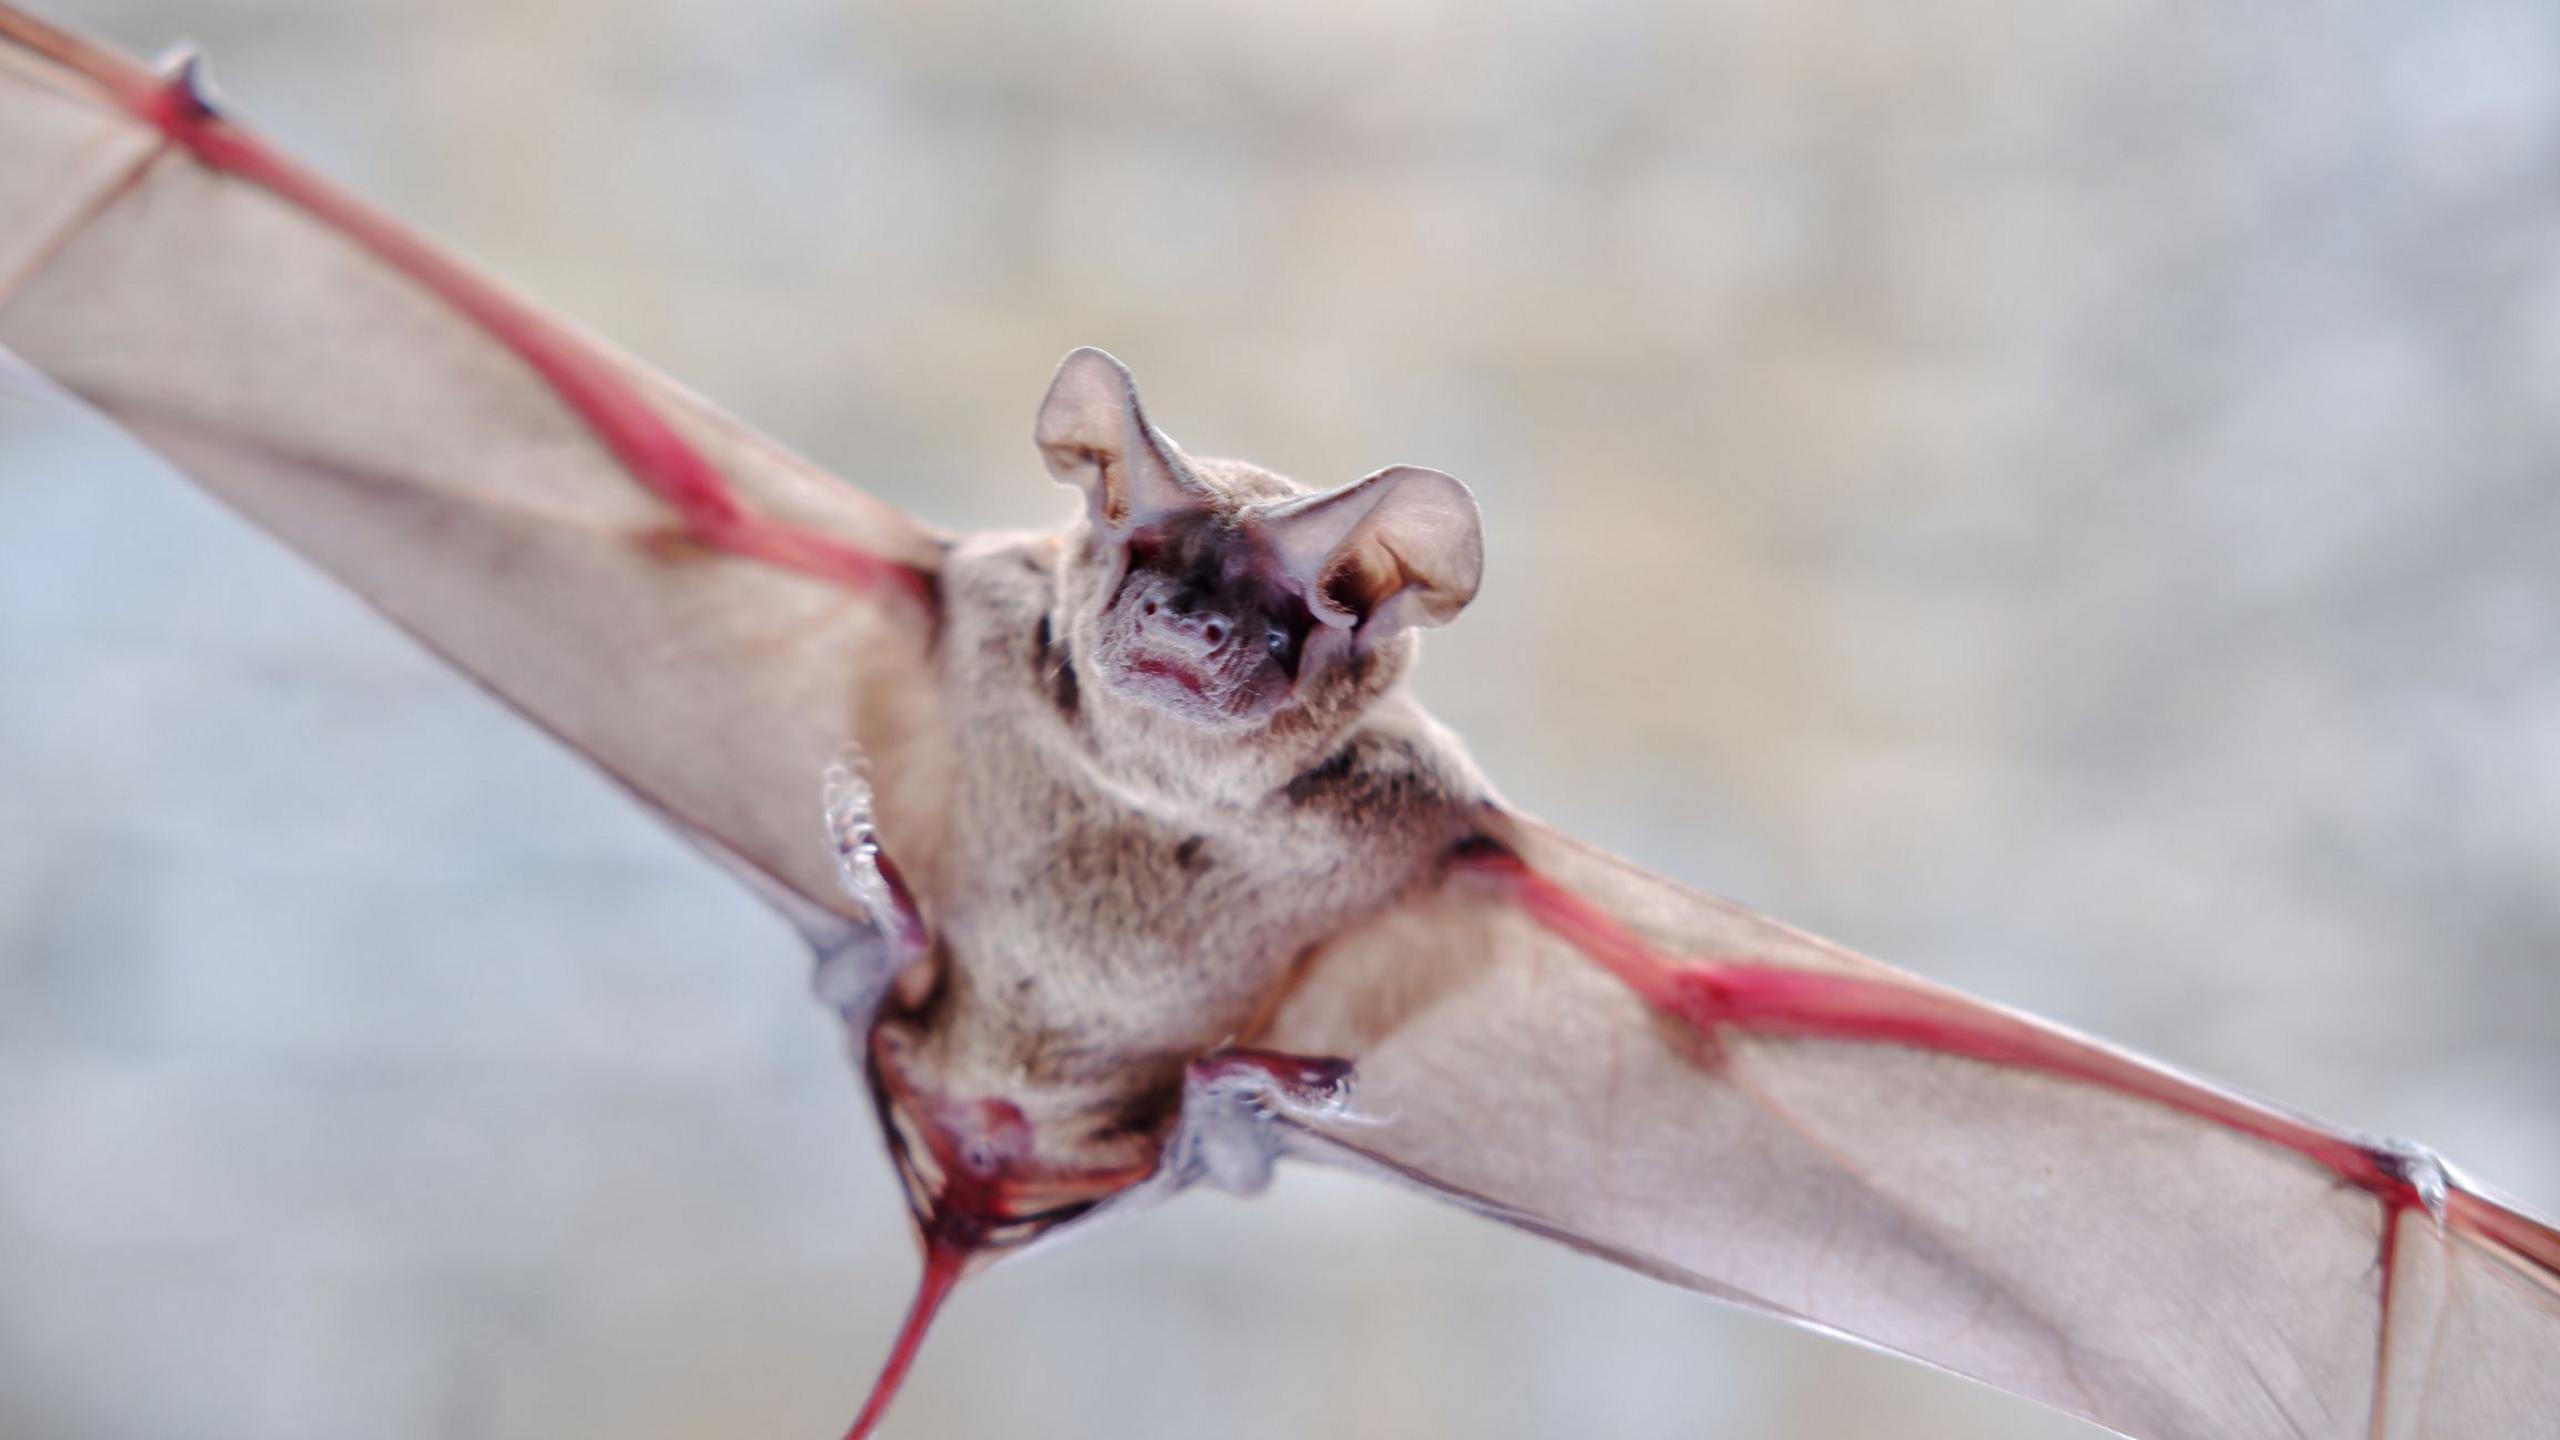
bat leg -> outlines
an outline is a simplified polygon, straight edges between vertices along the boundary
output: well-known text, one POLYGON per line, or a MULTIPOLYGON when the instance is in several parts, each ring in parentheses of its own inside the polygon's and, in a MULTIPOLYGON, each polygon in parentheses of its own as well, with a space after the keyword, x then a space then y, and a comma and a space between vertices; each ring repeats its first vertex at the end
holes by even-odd
POLYGON ((1233 1194, 1253 1195, 1267 1187, 1274 1164, 1285 1148, 1274 1119, 1289 1112, 1337 1114, 1349 1100, 1354 1068, 1348 1060, 1239 1047, 1219 1050, 1193 1061, 1186 1071, 1181 1114, 1160 1169, 1178 1186, 1201 1179, 1233 1194))
MULTIPOLYGON (((1234 1193, 1253 1194, 1263 1189, 1285 1144, 1278 1125, 1286 1114, 1336 1113, 1348 1099, 1353 1067, 1347 1060, 1240 1047, 1215 1050, 1186 1067, 1181 1108, 1171 1136, 1154 1170, 1112 1178, 1108 1193, 1062 1212, 1055 1225, 1077 1225, 1108 1210, 1123 1211, 1159 1201, 1201 1179, 1234 1193)), ((1017 1183, 1045 1178, 1020 1171, 1013 1161, 1027 1154, 1028 1134, 1018 1110, 1008 1104, 982 1104, 979 1130, 991 1133, 990 1160, 974 1168, 935 1130, 919 1131, 924 1144, 934 1149, 944 1188, 917 1215, 925 1259, 915 1299, 881 1372, 844 1440, 868 1440, 898 1389, 936 1312, 978 1255, 991 1255, 984 1226, 1010 1221, 1017 1183)), ((909 1167, 909 1141, 885 1103, 900 1093, 894 1065, 875 1063, 868 1069, 883 1103, 892 1152, 903 1172, 909 1167)), ((831 778, 831 786, 859 786, 856 777, 831 778)))

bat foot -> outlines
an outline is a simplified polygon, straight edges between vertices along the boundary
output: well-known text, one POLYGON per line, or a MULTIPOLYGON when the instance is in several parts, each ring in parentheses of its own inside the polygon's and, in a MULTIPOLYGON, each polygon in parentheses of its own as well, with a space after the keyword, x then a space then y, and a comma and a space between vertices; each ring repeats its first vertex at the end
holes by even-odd
POLYGON ((1192 1062, 1186 1073, 1182 1113, 1164 1163, 1184 1183, 1204 1181, 1232 1194, 1251 1196, 1267 1188, 1275 1162, 1286 1149, 1281 1127, 1291 1115, 1335 1115, 1348 1103, 1353 1077, 1352 1062, 1336 1057, 1311 1057, 1261 1049, 1235 1048, 1217 1051, 1192 1062))

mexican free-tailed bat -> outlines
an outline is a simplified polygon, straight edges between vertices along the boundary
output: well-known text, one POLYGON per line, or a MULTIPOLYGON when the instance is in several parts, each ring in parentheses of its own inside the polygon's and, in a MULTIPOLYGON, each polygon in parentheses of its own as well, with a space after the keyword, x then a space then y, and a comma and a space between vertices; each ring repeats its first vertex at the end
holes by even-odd
MULTIPOLYGON (((1179 1118, 1186 1074, 1268 1016, 1304 955, 1438 874, 1492 804, 1463 749, 1398 687, 1420 626, 1446 622, 1475 594, 1483 562, 1477 506, 1460 483, 1436 471, 1397 466, 1320 495, 1248 463, 1187 457, 1148 421, 1126 369, 1091 348, 1067 357, 1038 416, 1036 440, 1052 474, 1085 494, 1085 519, 1068 533, 973 537, 954 546, 939 569, 941 680, 958 746, 931 919, 893 901, 882 908, 876 939, 821 963, 899 982, 905 999, 878 1016, 861 980, 823 975, 867 1061, 933 1267, 1018 1246, 1156 1173, 1179 1118)), ((1291 1084, 1321 1089, 1343 1078, 1338 1062, 1222 1055, 1221 1065, 1283 1066, 1291 1084)), ((877 846, 858 818, 848 838, 877 846)))
POLYGON ((1255 467, 1186 457, 1148 423, 1124 370, 1097 351, 1069 356, 1034 426, 1039 455, 1088 502, 1068 533, 951 539, 867 499, 459 264, 217 114, 185 65, 157 74, 10 9, 0 17, 0 340, 596 763, 757 888, 806 933, 876 1098, 926 1253, 924 1286, 856 1432, 874 1426, 936 1303, 972 1265, 1200 1180, 1250 1191, 1280 1156, 1310 1157, 1405 1183, 1664 1279, 1905 1352, 2143 1437, 2547 1435, 2560 1408, 2560 1234, 2409 1147, 2329 1129, 1881 966, 1589 850, 1506 807, 1396 684, 1420 628, 1451 619, 1477 588, 1482 544, 1465 490, 1438 472, 1400 467, 1313 496, 1255 467), (841 769, 820 831, 817 786, 841 769))

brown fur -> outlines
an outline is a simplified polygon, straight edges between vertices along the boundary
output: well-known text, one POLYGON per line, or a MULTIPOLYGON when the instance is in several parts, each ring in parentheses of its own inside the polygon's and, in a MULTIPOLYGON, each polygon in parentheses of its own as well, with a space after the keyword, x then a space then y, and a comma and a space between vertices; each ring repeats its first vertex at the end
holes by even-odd
MULTIPOLYGON (((1030 1124, 1036 1163, 1045 1170, 1099 1171, 1151 1164, 1172 1118, 1184 1065, 1232 1038, 1272 1000, 1307 947, 1414 886, 1469 828, 1487 788, 1457 742, 1397 687, 1415 657, 1416 636, 1400 632, 1306 672, 1287 703, 1249 727, 1211 726, 1130 693, 1093 656, 1106 642, 1103 612, 1124 565, 1107 522, 1091 517, 1062 534, 982 535, 956 547, 943 570, 942 673, 960 746, 938 893, 926 896, 936 978, 926 996, 882 1020, 878 1052, 903 1090, 954 1114, 983 1099, 1011 1102, 1030 1124)), ((1180 461, 1224 505, 1264 504, 1302 493, 1282 476, 1235 462, 1180 461)))

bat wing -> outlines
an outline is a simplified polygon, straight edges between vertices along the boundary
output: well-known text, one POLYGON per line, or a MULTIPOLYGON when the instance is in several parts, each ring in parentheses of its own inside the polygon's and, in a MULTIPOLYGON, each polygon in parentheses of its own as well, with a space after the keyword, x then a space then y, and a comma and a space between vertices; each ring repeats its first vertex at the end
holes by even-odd
POLYGON ((212 110, 187 63, 159 74, 0 5, 0 344, 145 441, 213 494, 320 565, 513 707, 556 734, 753 881, 816 937, 859 908, 843 894, 819 827, 821 772, 858 743, 875 763, 880 810, 910 863, 935 849, 922 789, 938 727, 930 665, 938 540, 899 513, 818 471, 658 376, 515 297, 303 170, 212 110))
POLYGON ((1484 862, 1321 949, 1255 1044, 1354 1062, 1349 1107, 1276 1106, 1287 1149, 1392 1177, 1659 1277, 1889 1348, 2150 1440, 2560 1435, 2560 1234, 2450 1177, 2424 1151, 2360 1140, 2251 1103, 2048 1026, 1943 990, 1649 874, 1532 823, 1505 818, 1484 862))

